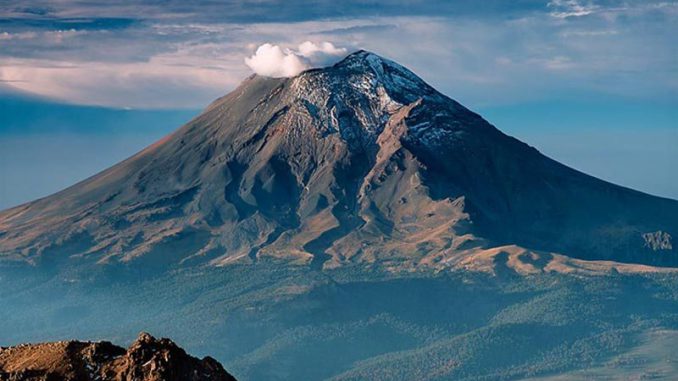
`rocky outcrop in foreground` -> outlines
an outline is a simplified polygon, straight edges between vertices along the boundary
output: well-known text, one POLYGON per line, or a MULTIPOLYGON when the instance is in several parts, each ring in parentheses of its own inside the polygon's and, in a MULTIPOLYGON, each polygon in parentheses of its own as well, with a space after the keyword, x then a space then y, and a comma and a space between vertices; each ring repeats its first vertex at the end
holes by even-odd
POLYGON ((0 381, 84 381, 105 380, 128 381, 235 381, 234 377, 224 370, 220 363, 211 357, 206 357, 201 360, 191 356, 169 339, 157 339, 146 333, 141 333, 134 343, 126 350, 108 342, 88 342, 70 341, 36 344, 27 344, 6 348, 0 348, 0 381))

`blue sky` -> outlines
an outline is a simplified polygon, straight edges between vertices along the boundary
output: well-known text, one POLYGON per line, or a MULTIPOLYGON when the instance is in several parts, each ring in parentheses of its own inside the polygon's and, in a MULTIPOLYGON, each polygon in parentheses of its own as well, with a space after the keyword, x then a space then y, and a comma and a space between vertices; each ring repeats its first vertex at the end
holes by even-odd
POLYGON ((486 117, 500 129, 523 140, 564 163, 607 180, 658 195, 678 198, 678 176, 673 168, 678 161, 678 52, 674 40, 678 32, 678 3, 674 1, 593 0, 445 1, 252 1, 89 1, 85 0, 11 1, 0 2, 0 209, 57 191, 123 158, 177 127, 216 97, 225 94, 251 72, 243 60, 264 42, 294 48, 304 41, 328 41, 341 48, 371 50, 409 67, 433 86, 486 117))

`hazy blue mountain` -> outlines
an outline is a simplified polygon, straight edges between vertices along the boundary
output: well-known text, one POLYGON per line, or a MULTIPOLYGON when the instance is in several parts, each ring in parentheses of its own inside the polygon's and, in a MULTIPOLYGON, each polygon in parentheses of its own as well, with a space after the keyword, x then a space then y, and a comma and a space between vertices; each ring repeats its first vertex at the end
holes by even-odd
POLYGON ((0 209, 6 209, 61 190, 132 155, 159 138, 171 132, 176 126, 184 123, 197 114, 199 110, 130 110, 63 104, 14 92, 0 90, 0 209))

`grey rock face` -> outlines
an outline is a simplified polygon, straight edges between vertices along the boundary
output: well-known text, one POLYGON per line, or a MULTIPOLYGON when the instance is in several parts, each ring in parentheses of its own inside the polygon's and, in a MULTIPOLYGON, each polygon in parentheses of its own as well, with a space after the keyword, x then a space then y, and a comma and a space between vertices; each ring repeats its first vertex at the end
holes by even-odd
POLYGON ((169 136, 110 169, 54 195, 0 213, 0 258, 3 263, 17 262, 46 266, 98 263, 162 270, 179 266, 209 265, 216 266, 273 258, 320 268, 372 264, 395 270, 442 269, 472 253, 504 245, 516 245, 538 251, 555 252, 582 259, 599 259, 664 266, 678 266, 678 254, 674 248, 655 252, 647 246, 644 233, 658 231, 678 235, 678 202, 647 195, 598 180, 555 162, 529 146, 499 131, 478 115, 440 93, 402 66, 365 51, 356 52, 332 67, 307 71, 294 78, 276 79, 252 76, 229 94, 215 101, 199 116, 169 136))

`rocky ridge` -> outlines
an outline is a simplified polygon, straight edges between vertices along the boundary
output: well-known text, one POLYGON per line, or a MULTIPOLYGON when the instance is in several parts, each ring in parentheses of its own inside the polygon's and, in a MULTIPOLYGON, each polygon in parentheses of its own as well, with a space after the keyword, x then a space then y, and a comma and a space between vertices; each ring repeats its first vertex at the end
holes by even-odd
POLYGON ((128 381, 235 381, 234 377, 227 373, 217 361, 210 357, 200 360, 190 356, 169 339, 157 339, 146 333, 141 333, 134 343, 126 350, 107 342, 88 342, 70 341, 36 344, 27 344, 0 349, 0 381, 93 381, 97 380, 128 381))

